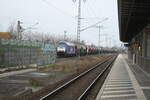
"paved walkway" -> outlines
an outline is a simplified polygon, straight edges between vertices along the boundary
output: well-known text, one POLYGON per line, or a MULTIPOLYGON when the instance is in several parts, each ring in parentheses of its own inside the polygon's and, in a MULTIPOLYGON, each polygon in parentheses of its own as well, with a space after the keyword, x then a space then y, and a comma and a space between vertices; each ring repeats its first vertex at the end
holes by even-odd
POLYGON ((105 81, 103 86, 102 87, 102 88, 97 96, 96 100, 147 100, 144 94, 142 89, 141 88, 134 75, 130 69, 127 63, 122 55, 120 54, 116 60, 106 80, 105 81))
POLYGON ((150 100, 150 73, 145 72, 141 67, 135 64, 132 64, 132 61, 126 58, 126 60, 128 63, 130 68, 134 74, 136 78, 136 79, 138 82, 145 95, 147 99, 148 100, 150 100))
POLYGON ((25 70, 14 71, 0 74, 0 78, 6 77, 19 74, 23 74, 24 73, 36 71, 38 69, 23 69, 25 70))

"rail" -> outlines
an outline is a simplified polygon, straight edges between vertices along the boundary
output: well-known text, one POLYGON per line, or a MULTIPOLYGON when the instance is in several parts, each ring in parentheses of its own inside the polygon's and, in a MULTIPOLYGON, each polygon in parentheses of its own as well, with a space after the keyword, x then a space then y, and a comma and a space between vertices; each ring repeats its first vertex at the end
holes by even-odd
POLYGON ((42 100, 48 100, 46 99, 55 95, 59 92, 67 87, 78 79, 86 75, 87 73, 88 75, 88 71, 89 72, 100 66, 105 63, 112 58, 113 58, 113 61, 107 65, 107 66, 98 76, 86 90, 79 98, 78 100, 79 100, 85 97, 85 93, 86 95, 88 90, 89 91, 92 86, 96 81, 108 68, 113 62, 116 57, 110 57, 106 59, 101 62, 88 70, 82 73, 76 77, 71 80, 67 82, 61 86, 57 88, 45 96, 39 99, 42 100))

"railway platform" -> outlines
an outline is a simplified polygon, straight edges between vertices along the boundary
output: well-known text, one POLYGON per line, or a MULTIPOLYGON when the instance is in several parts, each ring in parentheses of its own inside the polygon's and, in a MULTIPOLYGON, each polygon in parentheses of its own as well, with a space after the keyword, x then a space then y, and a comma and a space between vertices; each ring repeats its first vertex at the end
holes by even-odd
POLYGON ((130 61, 128 61, 126 55, 124 55, 120 54, 117 58, 113 65, 111 70, 104 83, 96 98, 96 100, 150 100, 150 77, 141 69, 137 66, 136 65, 132 65, 130 61))

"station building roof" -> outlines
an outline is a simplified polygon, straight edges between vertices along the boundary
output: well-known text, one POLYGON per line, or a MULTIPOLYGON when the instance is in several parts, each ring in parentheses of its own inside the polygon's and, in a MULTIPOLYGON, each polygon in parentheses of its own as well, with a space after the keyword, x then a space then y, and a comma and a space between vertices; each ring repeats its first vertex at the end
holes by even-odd
POLYGON ((119 22, 120 38, 121 41, 126 42, 130 42, 132 38, 138 34, 138 33, 142 31, 142 30, 146 25, 150 23, 150 0, 118 0, 118 8, 119 22))

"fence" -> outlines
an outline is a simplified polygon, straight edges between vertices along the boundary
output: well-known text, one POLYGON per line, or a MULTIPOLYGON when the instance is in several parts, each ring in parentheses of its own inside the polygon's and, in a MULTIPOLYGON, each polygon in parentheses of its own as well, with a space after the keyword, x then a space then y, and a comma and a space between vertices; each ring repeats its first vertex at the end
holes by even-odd
POLYGON ((0 68, 6 67, 19 66, 32 64, 43 65, 54 63, 56 58, 56 48, 55 44, 51 43, 36 42, 34 41, 20 40, 8 39, 0 38, 0 68))

